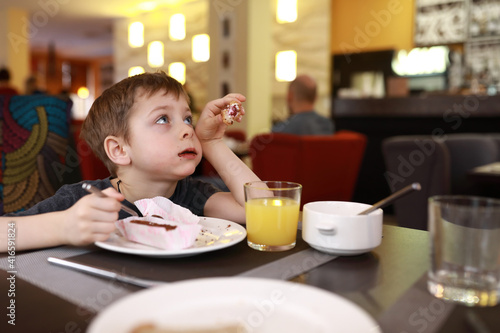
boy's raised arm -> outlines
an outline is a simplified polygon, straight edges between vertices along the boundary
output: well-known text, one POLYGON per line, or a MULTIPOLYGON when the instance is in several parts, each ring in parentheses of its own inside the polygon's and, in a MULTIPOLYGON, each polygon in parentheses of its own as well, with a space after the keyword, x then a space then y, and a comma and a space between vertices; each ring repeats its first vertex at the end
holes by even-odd
POLYGON ((260 180, 247 165, 237 156, 232 151, 222 140, 227 125, 223 123, 222 119, 221 112, 227 105, 236 100, 244 103, 245 97, 239 94, 230 94, 222 98, 208 103, 203 111, 196 127, 196 133, 202 145, 203 153, 204 157, 208 160, 217 171, 226 185, 229 189, 236 204, 232 209, 237 210, 234 214, 233 220, 244 221, 244 192, 243 185, 247 182, 260 180))

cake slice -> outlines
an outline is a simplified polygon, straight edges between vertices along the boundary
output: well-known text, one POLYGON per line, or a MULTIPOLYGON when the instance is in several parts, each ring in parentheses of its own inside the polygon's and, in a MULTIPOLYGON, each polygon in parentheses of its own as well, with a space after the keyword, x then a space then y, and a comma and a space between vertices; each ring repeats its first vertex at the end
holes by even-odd
POLYGON ((122 220, 118 220, 115 224, 122 235, 128 240, 134 242, 167 250, 178 250, 191 247, 194 243, 202 228, 199 222, 199 217, 195 215, 185 208, 175 204, 167 198, 161 197, 157 197, 150 199, 144 199, 134 202, 144 217, 129 217, 122 220))

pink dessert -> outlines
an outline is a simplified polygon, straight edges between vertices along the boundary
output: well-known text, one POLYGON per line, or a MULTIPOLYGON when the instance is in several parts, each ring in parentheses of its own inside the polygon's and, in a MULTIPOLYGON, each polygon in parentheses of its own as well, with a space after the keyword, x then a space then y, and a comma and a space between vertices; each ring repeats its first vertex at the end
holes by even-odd
POLYGON ((222 110, 221 115, 222 113, 222 119, 225 124, 229 125, 233 124, 234 120, 241 120, 241 113, 243 108, 240 102, 236 101, 232 102, 226 106, 226 108, 222 110))
POLYGON ((145 217, 129 217, 125 219, 116 221, 116 225, 120 232, 127 240, 167 250, 175 250, 184 249, 192 246, 200 232, 202 227, 198 223, 200 219, 185 208, 175 204, 168 199, 161 197, 156 197, 151 199, 145 199, 134 202, 144 216, 145 217))

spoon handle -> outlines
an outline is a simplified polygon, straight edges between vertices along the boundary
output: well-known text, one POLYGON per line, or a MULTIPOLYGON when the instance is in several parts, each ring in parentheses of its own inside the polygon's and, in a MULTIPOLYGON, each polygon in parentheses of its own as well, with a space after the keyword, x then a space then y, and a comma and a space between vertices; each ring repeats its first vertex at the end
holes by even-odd
MULTIPOLYGON (((105 198, 107 195, 103 193, 100 189, 92 185, 87 183, 83 183, 82 186, 82 188, 86 190, 87 192, 96 194, 97 196, 105 198)), ((133 216, 138 216, 137 212, 121 203, 121 209, 126 212, 132 215, 133 216)))
POLYGON ((403 196, 415 190, 419 191, 421 187, 420 183, 416 182, 405 187, 389 196, 384 199, 381 200, 373 205, 367 209, 359 213, 358 215, 363 215, 368 214, 380 208, 384 207, 403 196))

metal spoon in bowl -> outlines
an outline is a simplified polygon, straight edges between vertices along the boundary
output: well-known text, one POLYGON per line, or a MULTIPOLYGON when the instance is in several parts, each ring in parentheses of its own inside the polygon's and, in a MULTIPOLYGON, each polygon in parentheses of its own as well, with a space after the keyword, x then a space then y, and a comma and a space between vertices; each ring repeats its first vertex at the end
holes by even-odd
POLYGON ((421 186, 420 183, 416 182, 405 187, 389 196, 384 199, 381 200, 373 205, 369 208, 359 213, 358 215, 363 215, 368 214, 378 209, 386 206, 396 200, 406 195, 415 190, 417 191, 421 190, 421 186))

